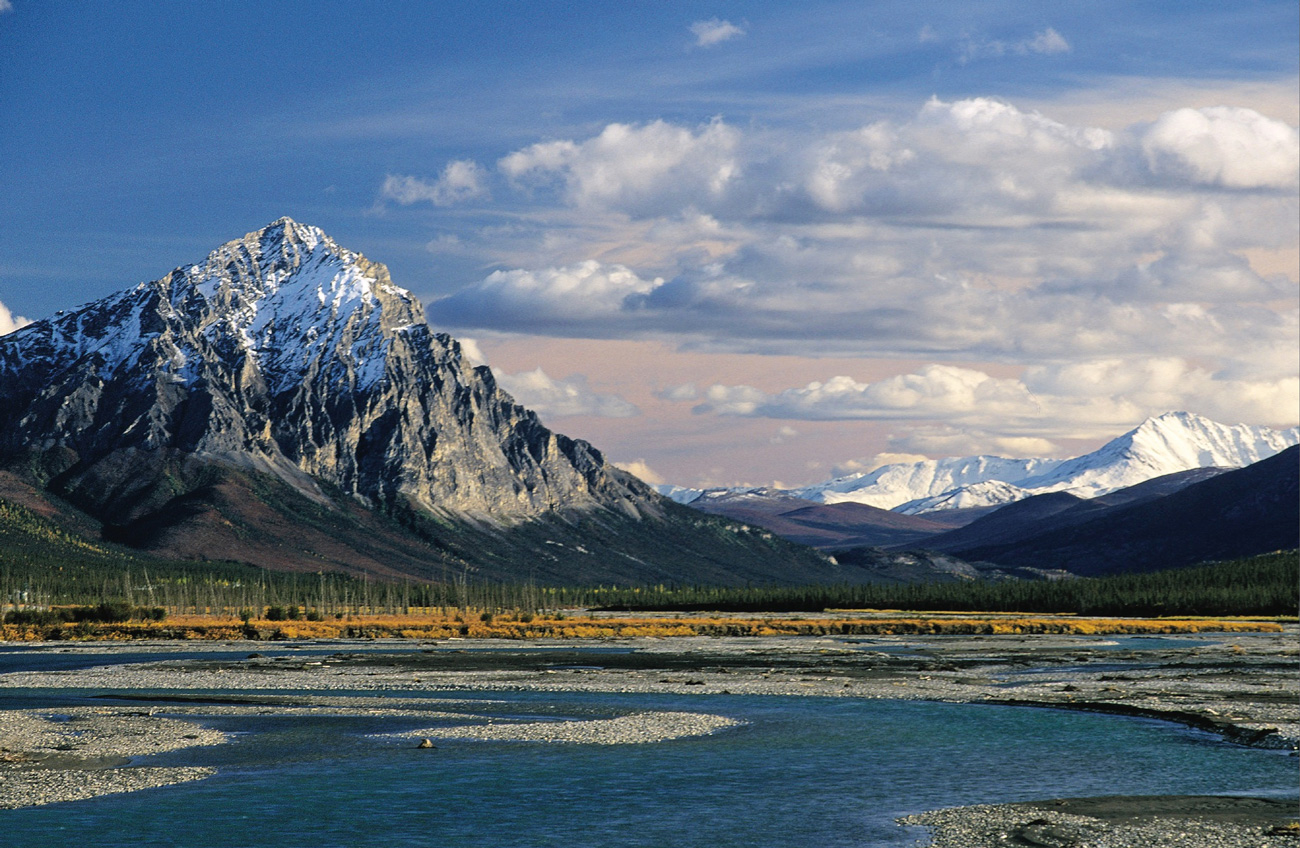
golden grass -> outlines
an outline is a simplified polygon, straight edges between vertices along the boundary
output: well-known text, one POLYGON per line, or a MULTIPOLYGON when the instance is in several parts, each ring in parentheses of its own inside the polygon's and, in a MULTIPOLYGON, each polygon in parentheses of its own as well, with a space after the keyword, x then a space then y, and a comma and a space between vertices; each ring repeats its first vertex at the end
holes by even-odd
POLYGON ((247 625, 232 616, 202 615, 176 615, 162 622, 92 623, 0 626, 0 641, 76 640, 89 641, 157 639, 196 640, 289 640, 367 638, 438 639, 458 638, 527 639, 598 639, 644 637, 713 636, 1023 635, 1028 634, 1096 635, 1182 634, 1208 632, 1281 632, 1282 626, 1275 620, 1253 620, 1237 618, 1093 618, 1074 615, 1032 615, 965 613, 887 613, 791 618, 784 617, 664 616, 605 618, 548 615, 516 617, 508 614, 492 616, 446 616, 432 611, 405 615, 355 615, 323 621, 287 621, 251 620, 247 625))

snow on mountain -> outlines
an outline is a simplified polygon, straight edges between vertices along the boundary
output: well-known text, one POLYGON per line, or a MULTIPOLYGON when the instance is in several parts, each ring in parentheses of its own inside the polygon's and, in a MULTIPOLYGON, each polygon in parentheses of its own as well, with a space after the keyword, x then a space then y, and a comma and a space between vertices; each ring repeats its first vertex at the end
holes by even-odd
POLYGON ((911 515, 917 515, 951 509, 983 507, 1006 504, 1021 500, 1036 493, 1015 485, 996 480, 988 480, 957 488, 939 495, 914 500, 895 507, 894 512, 911 515))
POLYGON ((683 505, 689 505, 700 498, 706 490, 668 484, 657 484, 652 486, 659 494, 683 505))
POLYGON ((328 500, 318 481, 324 481, 367 505, 406 504, 434 513, 481 514, 511 520, 564 509, 613 508, 630 516, 657 515, 659 503, 640 482, 609 466, 591 445, 554 433, 497 386, 489 370, 473 366, 454 339, 429 327, 418 300, 391 282, 387 268, 339 245, 318 229, 284 218, 211 251, 205 261, 6 335, 0 340, 0 456, 59 450, 76 459, 80 502, 107 510, 135 508, 122 491, 148 488, 166 477, 161 464, 173 455, 271 474, 319 503, 328 500))
POLYGON ((347 372, 352 387, 367 386, 382 376, 393 333, 424 323, 422 307, 409 292, 391 283, 386 268, 340 246, 319 229, 283 218, 261 230, 213 250, 203 263, 178 268, 160 280, 140 284, 81 310, 62 312, 28 332, 11 336, 1 368, 15 369, 31 362, 94 360, 98 375, 105 380, 145 359, 165 359, 172 382, 191 386, 200 376, 200 365, 209 351, 200 349, 176 327, 198 323, 196 336, 213 346, 246 354, 255 360, 272 394, 291 389, 323 367, 347 372))
POLYGON ((1281 430, 1243 424, 1226 425, 1186 412, 1170 412, 1150 419, 1091 453, 1066 461, 1050 471, 1017 484, 1038 493, 1065 490, 1082 497, 1094 497, 1168 474, 1195 468, 1218 467, 1235 468, 1247 466, 1273 455, 1300 441, 1300 428, 1281 430))
MULTIPOLYGON (((874 470, 788 491, 788 495, 825 504, 854 502, 910 514, 960 508, 1001 505, 1038 494, 1063 490, 1089 499, 1158 477, 1197 468, 1240 468, 1257 462, 1300 442, 1300 428, 1281 430, 1245 424, 1225 425, 1188 412, 1171 412, 1152 418, 1091 453, 1071 459, 1011 459, 988 456, 962 457, 887 465, 874 470)), ((703 490, 659 486, 662 495, 670 488, 676 490, 670 497, 687 504, 710 493, 746 490, 703 490)))
MULTIPOLYGON (((834 479, 827 482, 793 490, 791 494, 812 501, 826 503, 856 502, 885 509, 894 509, 910 502, 940 496, 959 488, 993 480, 1018 485, 1020 481, 1046 473, 1062 462, 1054 459, 1011 459, 989 456, 975 456, 886 465, 867 473, 834 479)), ((964 505, 990 505, 985 503, 964 505)))

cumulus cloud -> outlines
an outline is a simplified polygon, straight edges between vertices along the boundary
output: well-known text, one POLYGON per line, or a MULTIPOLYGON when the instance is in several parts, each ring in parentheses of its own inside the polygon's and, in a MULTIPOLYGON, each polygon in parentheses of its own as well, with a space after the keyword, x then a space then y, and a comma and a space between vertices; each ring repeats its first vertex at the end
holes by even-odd
POLYGON ((940 425, 929 425, 915 428, 902 434, 891 436, 888 442, 892 451, 916 451, 920 453, 903 455, 919 455, 936 458, 954 456, 989 455, 1021 458, 1058 456, 1059 452, 1056 445, 1050 440, 1036 437, 1008 436, 985 430, 959 428, 940 425))
POLYGON ((666 482, 664 478, 647 464, 644 459, 638 459, 627 462, 613 462, 615 466, 632 474, 650 485, 660 485, 666 482))
POLYGON ((1148 167, 1158 177, 1228 188, 1245 189, 1265 188, 1294 189, 1300 176, 1300 135, 1295 128, 1246 108, 1210 107, 1201 109, 1183 108, 1164 114, 1141 135, 1140 146, 1148 167))
POLYGON ((483 170, 476 162, 464 160, 457 160, 448 163, 438 178, 431 182, 412 176, 387 176, 381 188, 381 196, 403 205, 409 205, 424 201, 430 202, 436 206, 446 206, 487 195, 483 170))
POLYGON ((696 412, 808 420, 834 420, 943 418, 977 411, 987 415, 1016 414, 1034 402, 1026 388, 1019 380, 995 378, 977 370, 937 364, 928 366, 918 373, 901 375, 871 383, 860 383, 845 375, 768 395, 747 386, 729 387, 715 384, 706 393, 706 400, 695 408, 696 412))
MULTIPOLYGON (((1250 110, 1223 107, 1179 110, 1124 129, 1074 125, 994 98, 930 99, 908 117, 880 118, 848 129, 759 131, 716 120, 701 126, 612 124, 588 137, 553 140, 525 147, 500 159, 497 169, 529 202, 548 205, 548 229, 512 254, 526 259, 430 304, 430 315, 443 325, 586 337, 669 337, 694 350, 908 358, 950 363, 997 361, 1037 367, 1090 364, 1114 358, 1126 363, 1184 362, 1184 390, 1154 410, 1134 391, 1083 416, 1127 425, 1147 412, 1187 406, 1207 414, 1239 401, 1266 423, 1292 421, 1295 411, 1280 415, 1300 338, 1296 271, 1261 270, 1249 257, 1291 250, 1300 237, 1300 210, 1295 193, 1296 129, 1250 110)), ((1042 416, 1026 398, 1043 400, 1027 374, 1018 384, 963 373, 928 370, 870 387, 845 377, 771 396, 743 386, 720 386, 675 396, 716 414, 777 414, 827 419, 888 418, 891 409, 949 410, 960 399, 989 396, 1027 421, 1042 416)), ((1051 409, 1066 408, 1048 391, 1051 409)))
POLYGON ((0 0, 0 14, 12 11, 13 9, 12 3, 8 0, 0 0))
MULTIPOLYGON (((0 302, 0 336, 5 335, 31 323, 30 320, 20 315, 14 315, 9 308, 0 302)), ((1 7, 0 11, 5 11, 1 7)))
POLYGON ((487 365, 488 361, 475 339, 469 337, 461 336, 456 339, 461 348, 462 354, 472 365, 477 366, 487 365))
POLYGON ((1293 419, 1300 404, 1300 379, 1291 375, 1269 380, 1240 380, 1213 373, 1176 358, 1140 360, 1105 359, 1030 368, 1019 378, 994 377, 975 369, 936 364, 867 384, 843 375, 770 394, 749 386, 711 385, 695 413, 796 420, 853 420, 931 422, 928 426, 892 443, 895 449, 929 453, 941 452, 961 439, 975 439, 987 449, 995 432, 1002 448, 1033 456, 1054 439, 1113 435, 1116 427, 1173 409, 1186 409, 1229 421, 1285 422, 1293 419))
POLYGON ((744 36, 746 32, 745 28, 715 17, 708 20, 702 20, 694 22, 689 29, 696 38, 696 45, 702 47, 710 47, 728 40, 744 36))
POLYGON ((696 129, 678 127, 660 120, 645 125, 609 124, 599 135, 580 143, 568 140, 539 143, 501 158, 497 167, 515 183, 534 183, 558 178, 565 186, 567 198, 578 206, 625 209, 641 214, 660 213, 692 204, 702 198, 719 198, 739 174, 736 148, 741 134, 719 119, 696 129))
POLYGON ((596 393, 589 388, 584 375, 573 375, 561 380, 553 379, 540 368, 533 371, 513 375, 501 373, 495 375, 498 383, 521 404, 545 416, 555 417, 574 416, 587 416, 613 418, 635 417, 641 413, 636 406, 615 394, 596 393))
POLYGON ((692 401, 697 399, 699 395, 697 388, 693 383, 686 383, 677 385, 669 386, 655 392, 655 396, 661 399, 671 401, 692 401))
POLYGON ((647 294, 663 284, 663 279, 645 280, 627 268, 619 265, 607 266, 594 259, 570 267, 541 269, 536 271, 516 270, 494 272, 479 283, 431 304, 430 313, 435 321, 465 326, 539 327, 549 324, 560 326, 586 321, 596 324, 628 308, 628 304, 637 296, 647 294))

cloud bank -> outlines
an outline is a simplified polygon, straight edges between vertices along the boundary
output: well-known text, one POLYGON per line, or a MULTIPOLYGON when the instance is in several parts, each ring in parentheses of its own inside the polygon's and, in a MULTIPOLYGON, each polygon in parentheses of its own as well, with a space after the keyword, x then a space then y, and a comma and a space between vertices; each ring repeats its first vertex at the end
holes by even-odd
MULTIPOLYGON (((1140 360, 1107 359, 1028 368, 1020 378, 999 378, 975 369, 939 364, 866 384, 843 375, 770 394, 749 386, 712 385, 692 410, 697 414, 817 421, 857 420, 927 422, 968 433, 997 433, 1043 447, 1050 438, 1111 436, 1118 427, 1173 409, 1200 409, 1220 420, 1288 421, 1300 407, 1300 378, 1292 376, 1269 380, 1225 379, 1177 358, 1140 360)), ((916 438, 894 440, 892 450, 933 451, 935 430, 922 428, 916 438)))
POLYGON ((1257 270, 1248 253, 1284 250, 1298 239, 1296 190, 1300 151, 1296 128, 1245 108, 1180 109, 1119 131, 1063 123, 999 100, 976 98, 949 102, 931 99, 905 121, 875 121, 851 130, 801 134, 743 130, 718 120, 690 128, 658 120, 644 125, 611 124, 590 138, 541 142, 507 155, 497 163, 497 175, 523 192, 548 192, 564 223, 513 249, 541 259, 538 265, 499 271, 429 305, 432 317, 448 326, 580 337, 671 337, 697 349, 1022 363, 1089 362, 1114 355, 1138 360, 1195 359, 1219 384, 1293 376, 1297 333, 1295 273, 1257 270))
MULTIPOLYGON (((1150 414, 1184 408, 1222 420, 1294 425, 1300 408, 1295 352, 1300 345, 1294 248, 1300 240, 1300 135, 1295 127, 1249 109, 1226 106, 1176 109, 1121 129, 1069 124, 991 97, 949 101, 931 98, 909 116, 823 132, 742 128, 719 119, 689 127, 662 121, 608 125, 588 137, 539 142, 500 157, 494 173, 503 188, 545 211, 545 228, 509 232, 501 254, 531 258, 429 303, 430 318, 445 326, 581 338, 660 338, 687 350, 921 360, 932 365, 885 380, 863 383, 849 374, 773 392, 742 385, 662 389, 659 398, 691 404, 698 414, 799 420, 911 422, 890 450, 923 453, 962 449, 1045 452, 1051 439, 1108 436, 1150 414), (975 363, 1011 365, 1015 378, 992 376, 975 363)), ((536 392, 539 408, 583 408, 557 388, 543 397, 540 375, 521 394, 536 392)), ((1054 43, 1049 29, 1035 37, 1044 51, 1054 43)))

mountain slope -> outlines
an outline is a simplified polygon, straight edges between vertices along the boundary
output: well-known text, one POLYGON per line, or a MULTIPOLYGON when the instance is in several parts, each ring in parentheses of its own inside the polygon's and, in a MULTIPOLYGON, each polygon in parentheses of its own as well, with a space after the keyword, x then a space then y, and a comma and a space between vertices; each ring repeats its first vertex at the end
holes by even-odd
POLYGON ((1223 473, 1227 469, 1212 468, 1190 470, 1160 477, 1092 499, 1083 498, 1065 491, 1035 495, 1000 508, 962 527, 920 542, 927 549, 947 552, 993 545, 1005 545, 1033 538, 1048 531, 1090 522, 1115 509, 1155 500, 1223 473))
POLYGON ((864 474, 838 478, 819 484, 792 490, 791 494, 809 500, 824 503, 857 502, 884 509, 893 509, 909 502, 940 496, 966 486, 993 481, 1015 484, 1024 479, 1041 475, 1061 462, 1050 459, 1010 459, 988 456, 952 458, 886 465, 864 474))
POLYGON ((268 567, 433 577, 449 568, 501 579, 545 578, 553 582, 684 580, 788 582, 833 578, 838 571, 821 557, 763 534, 677 509, 584 442, 556 434, 497 387, 488 368, 470 366, 454 339, 431 330, 416 299, 393 283, 384 267, 338 245, 319 230, 284 219, 216 249, 202 262, 0 338, 0 463, 69 527, 101 522, 106 539, 169 555, 241 559, 268 567))
POLYGON ((1273 455, 1300 441, 1300 428, 1282 431, 1248 425, 1226 425, 1186 412, 1170 412, 1147 421, 1091 453, 1064 462, 1047 472, 1021 482, 1021 487, 1042 492, 1068 490, 1085 497, 1094 497, 1150 479, 1189 469, 1211 467, 1242 468, 1273 455))
POLYGON ((764 528, 790 541, 827 550, 861 546, 901 545, 925 539, 948 530, 966 517, 964 513, 950 512, 943 514, 942 520, 909 516, 856 503, 820 504, 765 490, 749 490, 734 492, 708 492, 689 503, 692 508, 764 528))
POLYGON ((986 561, 1003 565, 1066 569, 1087 576, 1135 571, 1146 571, 1297 548, 1300 527, 1296 505, 1300 498, 1300 447, 1294 447, 1242 469, 1226 472, 1164 496, 1107 510, 1091 520, 1002 544, 985 544, 945 548, 962 559, 986 561))

